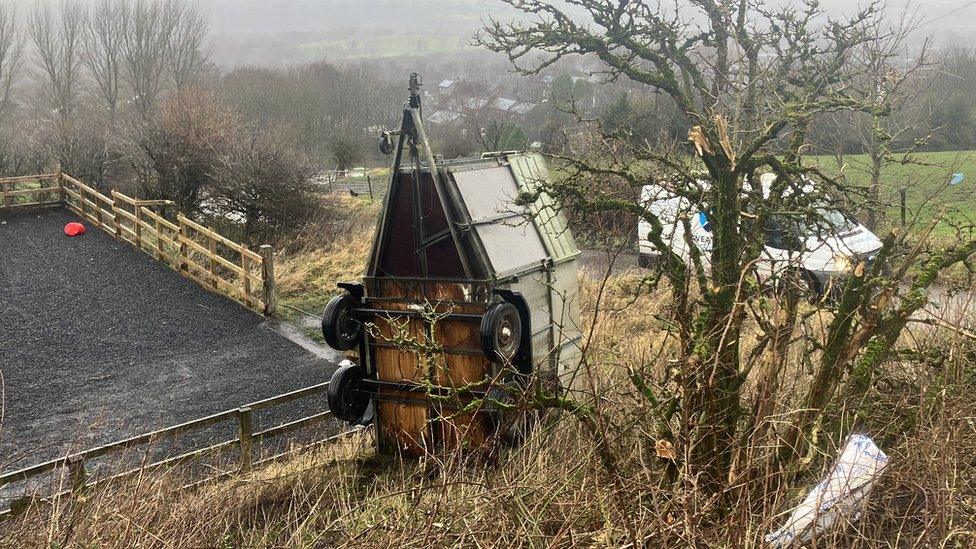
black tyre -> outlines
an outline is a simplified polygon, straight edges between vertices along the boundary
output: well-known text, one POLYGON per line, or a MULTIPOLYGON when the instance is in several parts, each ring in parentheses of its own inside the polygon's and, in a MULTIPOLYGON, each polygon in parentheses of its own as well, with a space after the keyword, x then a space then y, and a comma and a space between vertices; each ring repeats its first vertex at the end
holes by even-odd
POLYGON ((335 371, 331 379, 327 393, 328 406, 336 418, 348 422, 353 422, 362 418, 369 405, 370 399, 367 393, 360 391, 360 382, 367 377, 366 371, 358 365, 352 364, 345 364, 335 371))
POLYGON ((525 409, 518 406, 519 401, 524 390, 521 384, 515 381, 509 381, 502 387, 493 387, 488 393, 488 412, 493 421, 496 435, 503 444, 510 446, 517 446, 526 440, 533 429, 538 420, 537 410, 525 409), (514 406, 516 408, 505 410, 510 406, 514 406))
POLYGON ((355 348, 360 342, 363 332, 363 327, 361 322, 352 316, 352 310, 360 304, 353 295, 345 294, 334 298, 327 303, 322 320, 322 328, 323 336, 328 345, 337 350, 344 351, 355 348))
POLYGON ((638 255, 638 266, 641 268, 652 268, 656 266, 658 262, 658 255, 638 254, 638 255))
POLYGON ((502 302, 490 306, 483 317, 481 323, 481 336, 483 353, 490 360, 494 362, 511 362, 517 355, 521 344, 522 332, 522 321, 517 309, 512 303, 502 302))
POLYGON ((394 150, 394 146, 393 137, 388 133, 384 132, 380 137, 378 147, 382 154, 387 155, 391 154, 394 150))

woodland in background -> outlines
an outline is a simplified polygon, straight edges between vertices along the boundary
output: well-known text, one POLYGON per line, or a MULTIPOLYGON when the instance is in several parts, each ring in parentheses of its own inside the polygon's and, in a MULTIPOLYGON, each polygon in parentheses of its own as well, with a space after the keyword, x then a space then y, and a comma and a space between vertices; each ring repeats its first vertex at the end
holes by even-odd
MULTIPOLYGON (((407 73, 414 70, 427 75, 427 93, 434 93, 440 78, 489 83, 540 104, 539 114, 516 123, 488 115, 466 116, 451 124, 431 127, 436 150, 450 158, 488 150, 522 148, 536 142, 549 152, 587 149, 592 119, 605 128, 624 127, 630 145, 682 141, 690 125, 668 96, 652 92, 624 77, 611 82, 594 72, 597 67, 587 60, 561 61, 546 69, 547 81, 514 75, 501 57, 467 53, 448 63, 423 60, 365 60, 337 65, 318 63, 276 69, 257 67, 223 68, 208 61, 208 21, 202 12, 185 0, 101 0, 87 5, 68 0, 22 12, 0 5, 0 175, 18 175, 63 169, 104 190, 115 188, 141 197, 174 199, 181 211, 192 217, 206 216, 239 227, 242 238, 266 237, 299 224, 309 209, 308 196, 327 173, 359 166, 384 166, 387 161, 375 148, 378 131, 397 125, 407 73)), ((976 148, 976 49, 959 47, 933 53, 925 69, 913 75, 920 99, 902 107, 920 113, 905 118, 923 122, 899 133, 891 149, 947 150, 976 148)), ((856 117, 821 116, 810 127, 811 152, 840 155, 866 152, 862 120, 856 117)))

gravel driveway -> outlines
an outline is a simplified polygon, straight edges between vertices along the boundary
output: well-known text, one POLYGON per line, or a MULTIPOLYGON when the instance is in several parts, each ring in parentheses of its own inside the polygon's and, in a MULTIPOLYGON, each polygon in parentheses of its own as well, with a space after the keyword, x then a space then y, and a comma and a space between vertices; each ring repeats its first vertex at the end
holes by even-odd
MULTIPOLYGON (((0 213, 0 373, 2 377, 2 422, 0 426, 0 469, 19 467, 84 448, 178 423, 328 380, 335 367, 329 360, 317 357, 265 326, 263 317, 203 289, 125 243, 121 243, 89 225, 88 234, 70 239, 61 232, 65 224, 78 218, 63 209, 24 213, 0 213)), ((291 410, 292 415, 317 411, 325 406, 320 400, 291 410)), ((283 418, 268 416, 255 422, 276 423, 283 418)))

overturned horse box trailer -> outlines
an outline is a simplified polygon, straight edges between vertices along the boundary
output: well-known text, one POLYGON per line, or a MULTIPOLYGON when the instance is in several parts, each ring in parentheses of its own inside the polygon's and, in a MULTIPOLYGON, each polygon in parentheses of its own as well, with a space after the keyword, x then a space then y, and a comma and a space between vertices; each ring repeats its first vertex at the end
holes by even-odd
POLYGON ((538 185, 549 177, 545 162, 539 154, 514 152, 485 155, 479 158, 444 161, 434 157, 422 124, 418 77, 411 76, 410 101, 405 107, 401 130, 384 134, 380 149, 394 154, 388 192, 385 196, 366 273, 361 284, 340 284, 346 293, 330 301, 323 317, 323 332, 328 343, 341 350, 354 351, 351 363, 337 371, 330 387, 330 407, 340 419, 352 422, 374 421, 379 452, 416 455, 437 448, 479 448, 501 436, 513 419, 507 401, 530 381, 552 387, 572 387, 580 357, 580 342, 577 260, 580 254, 565 220, 538 185))

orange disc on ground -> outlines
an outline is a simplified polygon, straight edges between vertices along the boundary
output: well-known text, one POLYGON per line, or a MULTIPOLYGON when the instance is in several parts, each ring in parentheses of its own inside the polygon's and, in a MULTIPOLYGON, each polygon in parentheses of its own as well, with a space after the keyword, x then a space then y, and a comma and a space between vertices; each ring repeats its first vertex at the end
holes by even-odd
POLYGON ((86 231, 85 227, 83 224, 76 222, 71 222, 65 225, 64 230, 65 234, 71 237, 77 236, 85 233, 86 231))

